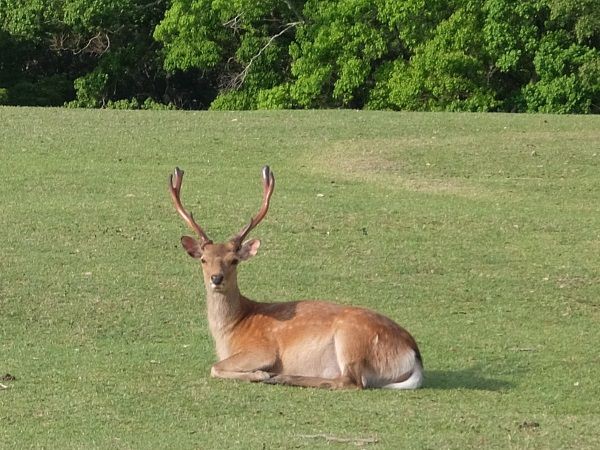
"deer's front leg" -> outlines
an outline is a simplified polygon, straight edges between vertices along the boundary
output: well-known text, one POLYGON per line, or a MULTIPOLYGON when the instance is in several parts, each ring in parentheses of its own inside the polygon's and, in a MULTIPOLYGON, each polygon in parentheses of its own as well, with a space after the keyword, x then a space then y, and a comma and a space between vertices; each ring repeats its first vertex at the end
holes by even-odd
POLYGON ((270 374, 267 371, 275 365, 276 359, 275 354, 262 353, 258 352, 240 352, 213 365, 211 369, 211 376, 214 377, 228 379, 235 379, 247 381, 263 381, 270 378, 270 374))

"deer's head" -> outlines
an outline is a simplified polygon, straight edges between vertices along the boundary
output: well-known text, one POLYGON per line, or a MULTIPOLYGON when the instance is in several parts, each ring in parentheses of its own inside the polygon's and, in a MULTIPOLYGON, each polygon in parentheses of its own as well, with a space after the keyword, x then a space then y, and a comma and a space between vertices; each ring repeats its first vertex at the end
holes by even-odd
POLYGON ((260 246, 260 241, 256 239, 245 240, 246 236, 261 222, 268 210, 270 198, 273 192, 275 183, 274 175, 266 165, 262 170, 263 186, 263 200, 261 208, 257 215, 251 219, 249 223, 227 242, 223 243, 214 243, 206 234, 190 213, 183 208, 180 198, 180 192, 184 172, 177 167, 169 179, 169 189, 177 211, 192 230, 198 235, 198 239, 186 235, 181 238, 182 246, 190 256, 200 261, 203 273, 206 288, 218 292, 226 292, 232 289, 237 289, 237 266, 239 262, 247 260, 256 254, 260 246))

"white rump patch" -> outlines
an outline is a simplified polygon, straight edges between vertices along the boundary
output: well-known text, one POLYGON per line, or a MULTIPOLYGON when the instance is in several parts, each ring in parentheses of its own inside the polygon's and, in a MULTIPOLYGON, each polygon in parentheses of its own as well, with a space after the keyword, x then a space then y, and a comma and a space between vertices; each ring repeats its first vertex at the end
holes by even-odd
POLYGON ((407 390, 412 389, 416 389, 422 386, 423 379, 423 371, 421 365, 417 363, 414 367, 413 371, 409 378, 401 382, 388 384, 383 386, 383 388, 388 389, 405 389, 407 390))

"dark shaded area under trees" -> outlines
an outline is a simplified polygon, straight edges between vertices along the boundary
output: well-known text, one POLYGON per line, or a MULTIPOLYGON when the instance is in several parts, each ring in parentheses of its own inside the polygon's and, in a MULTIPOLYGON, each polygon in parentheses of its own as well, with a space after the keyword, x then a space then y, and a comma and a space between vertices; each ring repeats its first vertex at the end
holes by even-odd
POLYGON ((489 0, 481 2, 462 0, 282 0, 0 0, 0 104, 80 107, 220 109, 343 108, 415 110, 600 113, 600 10, 596 0, 489 0))

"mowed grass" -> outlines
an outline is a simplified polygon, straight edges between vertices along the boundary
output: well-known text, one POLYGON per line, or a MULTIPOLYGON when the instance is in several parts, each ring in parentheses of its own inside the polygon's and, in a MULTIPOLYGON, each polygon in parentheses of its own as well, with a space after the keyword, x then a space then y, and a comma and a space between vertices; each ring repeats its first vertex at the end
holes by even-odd
POLYGON ((523 115, 427 114, 342 111, 296 112, 143 112, 0 108, 0 384, 0 448, 195 448, 202 449, 357 448, 600 448, 600 117, 523 115), (320 298, 377 309, 406 327, 419 341, 427 373, 425 388, 412 392, 375 390, 333 391, 281 387, 210 379, 209 372, 215 357, 205 317, 204 294, 199 267, 179 246, 180 235, 189 233, 172 207, 166 179, 176 165, 187 171, 181 197, 212 238, 222 241, 237 232, 261 204, 260 169, 266 162, 273 168, 277 183, 268 216, 252 235, 263 240, 259 256, 240 267, 240 286, 248 297, 266 301, 320 298))

